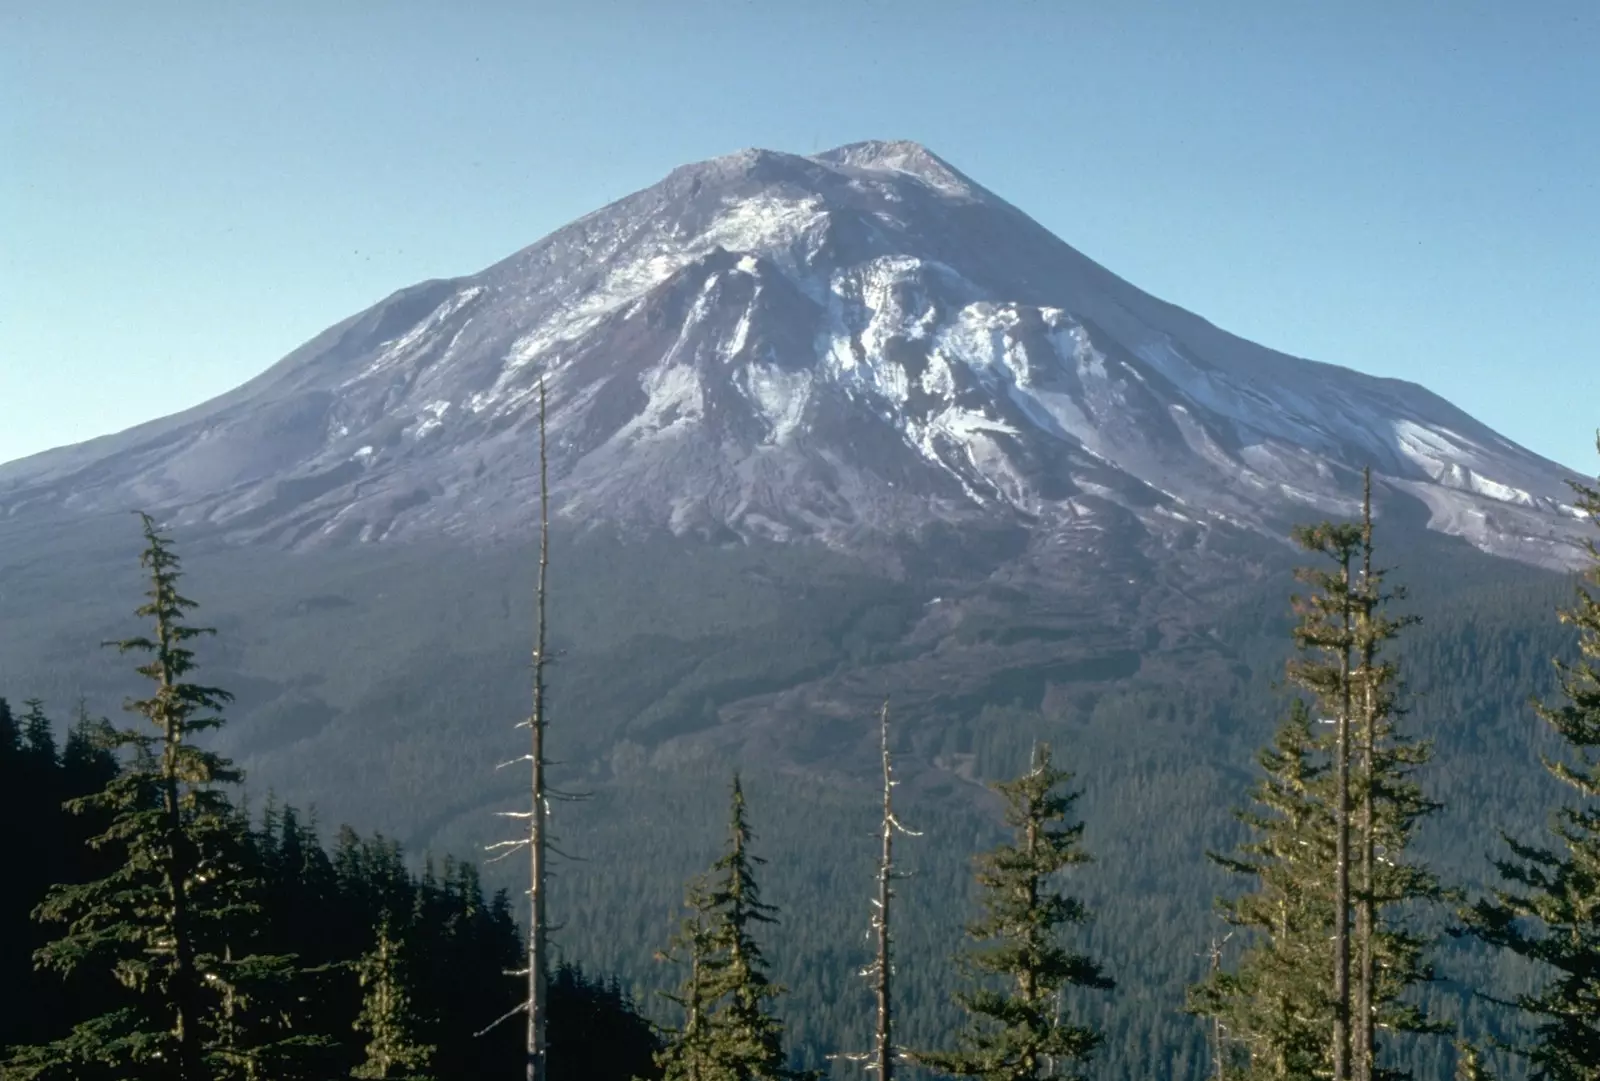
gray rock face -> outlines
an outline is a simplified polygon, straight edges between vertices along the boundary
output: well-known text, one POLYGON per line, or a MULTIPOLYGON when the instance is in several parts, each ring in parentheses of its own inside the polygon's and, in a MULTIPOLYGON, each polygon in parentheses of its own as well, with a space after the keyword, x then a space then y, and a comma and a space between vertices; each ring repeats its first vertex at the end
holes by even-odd
POLYGON ((417 284, 328 330, 249 383, 201 407, 112 436, 0 466, 0 519, 146 506, 179 525, 209 525, 230 539, 301 548, 441 535, 480 538, 529 529, 537 490, 536 428, 539 378, 546 380, 556 505, 574 521, 715 537, 816 538, 831 544, 869 545, 945 523, 1019 524, 1039 535, 1092 535, 1102 522, 1139 528, 1147 541, 1242 531, 1280 536, 1288 522, 1355 510, 1362 466, 1373 466, 1383 509, 1414 506, 1434 529, 1525 562, 1562 565, 1579 524, 1560 467, 1514 445, 1423 388, 1275 353, 1237 338, 1122 281, 920 146, 860 143, 809 158, 754 149, 678 169, 656 185, 587 216, 472 277, 417 284))

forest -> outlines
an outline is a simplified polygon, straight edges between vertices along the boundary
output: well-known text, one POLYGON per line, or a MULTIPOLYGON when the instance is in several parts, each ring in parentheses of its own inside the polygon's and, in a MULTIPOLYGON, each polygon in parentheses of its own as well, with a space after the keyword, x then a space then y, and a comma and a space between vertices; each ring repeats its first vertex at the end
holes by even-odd
MULTIPOLYGON (((1493 643, 1435 639, 1427 649, 1402 649, 1423 634, 1368 506, 1361 519, 1300 527, 1282 712, 1266 745, 1241 749, 1235 832, 1215 850, 1183 854, 1217 893, 1215 933, 1193 942, 1182 962, 1095 931, 1106 908, 1159 912, 1126 870, 1122 896, 1083 887, 1084 875, 1125 854, 1094 851, 1078 801, 1093 786, 1097 749, 1029 735, 1008 779, 994 782, 989 826, 956 855, 970 881, 906 873, 905 850, 974 834, 896 800, 897 707, 880 708, 872 887, 830 901, 840 941, 866 935, 866 955, 835 948, 784 958, 796 943, 777 934, 796 902, 773 903, 768 886, 792 822, 763 831, 761 779, 708 772, 706 788, 726 816, 715 859, 669 883, 682 898, 675 929, 647 959, 668 986, 645 997, 631 974, 589 969, 551 944, 584 910, 551 890, 552 862, 566 857, 550 811, 589 796, 550 784, 545 743, 548 533, 542 539, 528 744, 505 768, 527 773, 527 796, 486 859, 518 867, 517 888, 489 888, 477 862, 405 852, 393 839, 340 827, 326 843, 316 816, 270 798, 252 807, 236 764, 211 746, 232 696, 202 678, 204 626, 185 592, 174 539, 143 515, 141 630, 108 646, 131 660, 147 689, 120 726, 79 700, 64 718, 36 698, 0 699, 0 821, 7 822, 11 870, 0 889, 0 1078, 31 1079, 551 1079, 721 1081, 863 1075, 1003 1079, 1116 1076, 1117 1060, 1163 1061, 1129 1044, 1134 1032, 1172 1033, 1168 1075, 1233 1079, 1521 1078, 1600 1081, 1600 594, 1600 549, 1546 627, 1553 681, 1518 676, 1530 645, 1495 661, 1493 643), (1470 821, 1474 790, 1450 783, 1450 742, 1419 730, 1409 697, 1455 667, 1488 664, 1507 674, 1499 693, 1528 704, 1529 739, 1543 749, 1545 831, 1458 838, 1446 859, 1417 839, 1449 806, 1470 821), (1131 1028, 1161 980, 1181 980, 1181 1016, 1131 1028), (796 1017, 782 974, 806 969, 830 1009, 796 1017), (931 902, 961 909, 962 932, 933 942, 916 913, 931 902)), ((983 708, 973 730, 1026 731, 1030 714, 983 708)), ((1600 489, 1578 487, 1577 507, 1600 521, 1600 489)), ((1153 715, 1175 716, 1171 703, 1142 704, 1153 715)))

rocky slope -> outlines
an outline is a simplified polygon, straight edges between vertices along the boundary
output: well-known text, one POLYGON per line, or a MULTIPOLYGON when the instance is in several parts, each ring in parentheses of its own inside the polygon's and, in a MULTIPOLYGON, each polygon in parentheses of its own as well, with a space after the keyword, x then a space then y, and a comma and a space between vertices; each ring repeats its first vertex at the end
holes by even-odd
POLYGON ((301 548, 412 538, 483 538, 527 531, 536 487, 535 421, 540 377, 546 381, 557 507, 573 521, 723 538, 813 538, 851 547, 920 534, 941 523, 1019 526, 1041 542, 1189 545, 1219 532, 1281 536, 1289 521, 1352 511, 1362 465, 1378 474, 1381 505, 1421 513, 1432 528, 1521 561, 1558 566, 1575 525, 1561 468, 1509 442, 1423 388, 1271 352, 1144 294, 1067 246, 1016 209, 914 143, 862 143, 810 157, 751 150, 676 170, 657 185, 597 211, 472 277, 414 285, 323 333, 250 383, 200 407, 126 432, 0 466, 0 520, 147 506, 182 527, 207 526, 232 539, 301 548))

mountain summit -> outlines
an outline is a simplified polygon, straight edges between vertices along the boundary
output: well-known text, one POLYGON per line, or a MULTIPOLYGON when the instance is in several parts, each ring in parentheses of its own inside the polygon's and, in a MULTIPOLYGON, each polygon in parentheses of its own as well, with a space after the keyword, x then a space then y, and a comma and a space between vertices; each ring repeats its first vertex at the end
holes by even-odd
POLYGON ((1575 520, 1560 467, 1512 444, 1422 387, 1278 354, 1226 333, 1125 283, 917 143, 867 141, 808 157, 753 149, 676 169, 658 184, 586 216, 475 276, 416 284, 326 331, 241 388, 182 414, 0 467, 0 517, 147 506, 182 524, 211 526, 232 538, 300 548, 435 535, 474 537, 527 530, 536 482, 536 402, 541 376, 548 387, 552 464, 562 513, 577 522, 730 538, 810 538, 852 544, 913 535, 936 523, 1004 522, 1042 536, 1091 535, 1115 523, 1167 545, 1225 530, 1282 535, 1287 522, 1354 510, 1362 466, 1373 466, 1383 507, 1416 506, 1431 528, 1530 563, 1561 564, 1575 520))

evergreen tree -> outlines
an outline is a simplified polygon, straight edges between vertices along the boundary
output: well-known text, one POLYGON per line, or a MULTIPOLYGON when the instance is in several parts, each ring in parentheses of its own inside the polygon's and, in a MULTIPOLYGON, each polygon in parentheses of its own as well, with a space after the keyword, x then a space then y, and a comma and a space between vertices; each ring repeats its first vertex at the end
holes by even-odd
POLYGON ((550 1081, 659 1081, 662 1075, 654 1060, 662 1044, 650 1024, 637 1012, 632 999, 615 980, 590 979, 579 965, 562 963, 551 973, 549 1023, 552 1045, 550 1081))
POLYGON ((351 1077, 371 1081, 431 1081, 430 1072, 436 1048, 419 1042, 416 1037, 417 1022, 408 988, 408 973, 401 943, 394 935, 390 919, 386 915, 377 925, 375 945, 357 964, 358 981, 365 992, 361 1013, 354 1027, 368 1037, 364 1062, 351 1072, 351 1077))
POLYGON ((1295 601, 1303 619, 1296 636, 1301 648, 1323 652, 1323 660, 1299 658, 1288 669, 1297 682, 1315 692, 1317 708, 1349 718, 1322 738, 1314 731, 1307 703, 1297 699, 1270 747, 1257 759, 1266 776, 1252 791, 1253 808, 1237 815, 1253 836, 1234 857, 1211 857, 1228 870, 1255 880, 1254 891, 1218 905, 1225 919, 1251 936, 1234 972, 1218 971, 1191 990, 1190 1011, 1212 1018, 1227 1035, 1217 1068, 1247 1078, 1306 1078, 1326 1076, 1338 1070, 1338 1039, 1349 1039, 1346 1067, 1358 1079, 1403 1076, 1378 1066, 1377 1032, 1444 1032, 1402 997, 1411 988, 1433 978, 1425 957, 1428 940, 1408 928, 1402 917, 1419 903, 1437 903, 1446 897, 1435 876, 1406 858, 1418 821, 1440 806, 1425 797, 1412 774, 1430 758, 1430 747, 1397 732, 1399 669, 1382 648, 1416 620, 1388 615, 1385 607, 1404 593, 1384 588, 1385 572, 1374 566, 1370 494, 1359 529, 1328 525, 1300 533, 1308 548, 1333 557, 1337 570, 1302 574, 1319 592, 1295 601), (1354 980, 1340 988, 1337 950, 1350 947, 1350 917, 1354 916, 1354 980), (1342 1003, 1352 1004, 1349 1027, 1338 1024, 1342 1003), (1356 859, 1350 860, 1349 833, 1354 832, 1356 859), (1337 770, 1342 755, 1347 766, 1342 784, 1337 770))
POLYGON ((1331 714, 1334 726, 1332 749, 1334 861, 1332 886, 1331 1069, 1332 1081, 1350 1081, 1352 1003, 1350 987, 1350 776, 1356 605, 1353 564, 1361 545, 1361 530, 1349 524, 1324 523, 1295 530, 1294 538, 1304 551, 1325 556, 1335 565, 1331 572, 1317 567, 1300 567, 1296 577, 1311 587, 1311 592, 1292 601, 1300 620, 1293 633, 1296 645, 1304 654, 1289 664, 1289 679, 1316 696, 1319 707, 1331 714))
POLYGON ((61 754, 61 761, 68 798, 75 798, 99 791, 112 780, 120 768, 114 750, 116 743, 115 731, 105 718, 91 717, 85 700, 79 699, 76 713, 61 754))
POLYGON ((776 923, 777 908, 762 901, 754 869, 766 862, 749 851, 753 836, 746 814, 746 801, 738 775, 733 780, 728 850, 714 865, 706 879, 689 888, 690 913, 667 958, 689 964, 690 972, 682 992, 674 998, 686 1013, 683 1028, 672 1034, 659 1060, 668 1079, 691 1081, 796 1081, 814 1076, 788 1068, 782 1024, 771 1009, 785 989, 771 981, 755 932, 758 925, 776 923))
MULTIPOLYGON (((1550 976, 1539 990, 1517 996, 1516 1004, 1536 1022, 1531 1042, 1525 1049, 1537 1077, 1551 1081, 1597 1081, 1600 1077, 1600 610, 1600 598, 1589 588, 1600 588, 1600 547, 1588 542, 1590 563, 1571 606, 1560 613, 1560 621, 1576 628, 1581 656, 1575 663, 1555 661, 1563 702, 1535 702, 1536 712, 1564 741, 1567 757, 1546 757, 1545 768, 1558 780, 1576 791, 1579 802, 1557 810, 1549 826, 1555 843, 1534 844, 1506 838, 1512 858, 1495 861, 1503 887, 1477 902, 1467 914, 1467 929, 1487 943, 1538 964, 1550 976)), ((1600 525, 1600 488, 1575 484, 1578 507, 1600 525)))
POLYGON ((1218 908, 1227 923, 1253 933, 1233 972, 1220 969, 1190 991, 1189 1010, 1218 1022, 1222 1036, 1217 1074, 1242 1079, 1308 1079, 1324 1075, 1328 1067, 1331 1014, 1328 987, 1334 853, 1331 816, 1325 799, 1328 775, 1305 703, 1296 699, 1273 741, 1257 758, 1264 775, 1250 794, 1254 807, 1236 813, 1253 836, 1235 856, 1211 856, 1221 867, 1256 880, 1255 890, 1236 899, 1219 900, 1218 908))
POLYGON ((7 769, 20 750, 20 731, 10 706, 5 698, 0 697, 0 769, 7 769))
POLYGON ((943 1073, 992 1081, 1032 1081, 1040 1078, 1081 1076, 1067 1072, 1072 1064, 1086 1062, 1102 1040, 1097 1029, 1069 1023, 1061 1017, 1061 993, 1069 986, 1107 990, 1115 986, 1098 963, 1061 945, 1060 928, 1087 922, 1088 912, 1079 900, 1054 891, 1050 881, 1062 871, 1090 861, 1081 848, 1082 823, 1065 824, 1077 794, 1060 791, 1071 776, 1053 766, 1049 746, 1036 745, 1030 769, 1018 779, 994 785, 1007 802, 1006 822, 1015 832, 1015 840, 979 857, 977 879, 983 890, 984 918, 970 925, 967 934, 974 942, 994 944, 965 955, 964 966, 980 985, 957 996, 970 1018, 954 1052, 922 1052, 917 1059, 943 1073), (1005 982, 1002 989, 992 985, 993 976, 1005 982))
POLYGON ((1456 1081, 1496 1081, 1495 1077, 1483 1064, 1480 1050, 1473 1045, 1464 1042, 1457 1044, 1457 1056, 1456 1081))
POLYGON ((58 750, 53 723, 44 712, 42 700, 31 698, 24 702, 25 712, 22 718, 22 753, 32 759, 41 771, 58 763, 58 750))
POLYGON ((240 777, 228 760, 194 745, 194 736, 222 725, 219 712, 231 698, 224 690, 187 681, 196 664, 190 643, 211 630, 189 625, 184 616, 196 605, 179 592, 180 562, 149 516, 141 515, 146 546, 140 561, 150 576, 146 602, 136 613, 153 623, 153 636, 139 636, 113 643, 122 651, 147 655, 138 671, 155 685, 151 697, 127 703, 155 729, 126 728, 115 732, 115 742, 129 761, 100 791, 72 801, 74 811, 105 814, 110 823, 91 845, 115 856, 115 866, 98 880, 56 886, 37 910, 42 920, 66 923, 66 933, 37 952, 39 965, 65 973, 96 965, 109 969, 128 993, 125 1007, 81 1022, 63 1040, 23 1051, 15 1065, 19 1077, 80 1076, 93 1069, 109 1069, 122 1079, 150 1077, 197 1081, 228 1071, 245 1051, 233 1038, 243 1022, 237 1011, 246 984, 276 965, 246 952, 234 957, 229 940, 245 941, 252 909, 239 873, 241 830, 221 787, 240 777))
POLYGON ((724 1081, 732 1075, 725 1065, 718 1061, 710 1021, 710 1011, 715 997, 711 989, 720 983, 720 973, 726 964, 715 952, 708 924, 713 914, 711 893, 703 881, 697 880, 688 887, 685 904, 688 912, 666 950, 657 954, 657 960, 684 966, 686 973, 677 991, 661 993, 682 1011, 682 1021, 678 1029, 664 1028, 661 1032, 667 1039, 653 1058, 664 1081, 724 1081))

